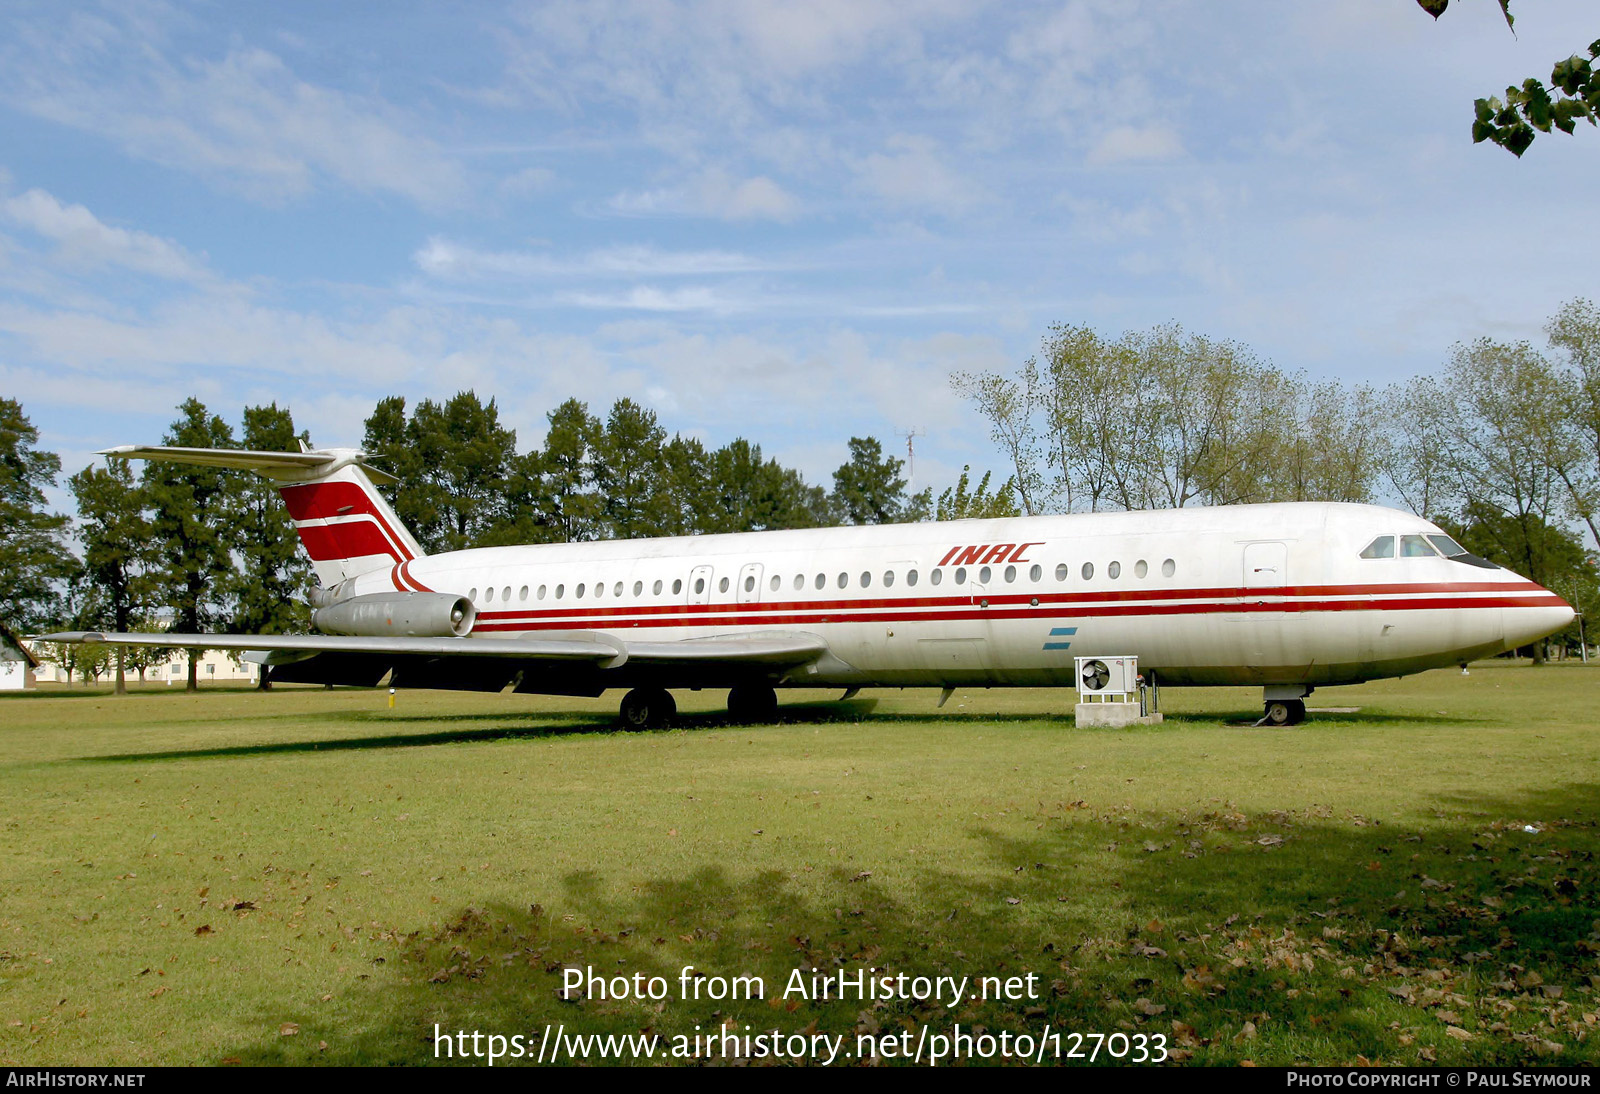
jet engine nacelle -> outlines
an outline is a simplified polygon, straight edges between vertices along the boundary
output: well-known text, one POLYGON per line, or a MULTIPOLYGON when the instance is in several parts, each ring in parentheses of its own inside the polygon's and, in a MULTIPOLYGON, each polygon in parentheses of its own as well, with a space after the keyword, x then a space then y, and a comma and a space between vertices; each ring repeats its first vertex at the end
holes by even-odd
POLYGON ((329 634, 371 637, 466 637, 474 625, 476 612, 470 601, 463 597, 447 593, 413 592, 362 595, 317 608, 312 612, 312 623, 316 629, 329 634))

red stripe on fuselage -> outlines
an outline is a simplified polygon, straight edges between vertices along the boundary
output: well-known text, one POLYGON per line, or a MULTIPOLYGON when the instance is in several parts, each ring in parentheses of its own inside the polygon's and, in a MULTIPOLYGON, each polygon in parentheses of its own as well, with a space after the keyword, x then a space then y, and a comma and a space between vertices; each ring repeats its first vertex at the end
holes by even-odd
POLYGON ((1454 595, 1423 596, 1416 593, 1455 594, 1455 586, 1410 586, 1397 588, 1417 590, 1410 595, 1374 596, 1347 588, 1329 587, 1333 594, 1362 596, 1354 600, 1265 598, 1256 591, 1236 591, 1228 600, 1205 596, 1208 590, 1178 591, 1190 603, 1143 603, 1121 602, 1080 600, 1015 598, 992 600, 985 606, 969 599, 832 601, 821 604, 723 604, 551 609, 540 611, 482 612, 474 631, 558 629, 576 624, 663 627, 689 627, 861 622, 904 622, 976 619, 1058 619, 1071 614, 1093 617, 1213 614, 1339 612, 1347 611, 1570 607, 1560 597, 1528 582, 1512 587, 1523 595, 1460 596, 1454 595))

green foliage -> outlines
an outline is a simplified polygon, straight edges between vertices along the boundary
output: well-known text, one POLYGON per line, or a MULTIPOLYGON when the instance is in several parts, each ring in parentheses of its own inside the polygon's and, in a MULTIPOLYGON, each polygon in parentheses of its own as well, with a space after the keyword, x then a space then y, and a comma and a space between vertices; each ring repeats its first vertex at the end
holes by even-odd
POLYGON ((943 491, 938 498, 934 519, 942 521, 976 518, 1000 518, 1021 516, 1015 494, 1015 479, 1009 479, 991 494, 989 487, 992 473, 986 471, 974 490, 970 488, 970 464, 963 469, 956 485, 943 491))
MULTIPOLYGON (((142 484, 152 512, 151 527, 157 558, 157 600, 173 611, 172 630, 182 633, 203 632, 228 621, 225 597, 231 582, 237 476, 216 468, 152 461, 143 469, 142 484)), ((211 414, 199 400, 191 398, 179 407, 181 415, 164 437, 165 445, 204 448, 235 448, 232 429, 221 417, 211 414)), ((196 656, 190 655, 188 689, 196 689, 196 656)))
POLYGON ((55 620, 60 613, 62 584, 74 574, 78 564, 63 539, 70 524, 69 517, 47 512, 44 489, 55 484, 61 462, 55 454, 37 450, 38 433, 17 401, 0 397, 0 618, 18 630, 36 630, 55 620))
POLYGON ((993 435, 1016 471, 1013 481, 1024 512, 1170 508, 1184 505, 1316 500, 1367 501, 1378 472, 1379 400, 1367 389, 1312 382, 1259 361, 1245 346, 1194 335, 1171 323, 1111 340, 1087 328, 1057 325, 1045 336, 1041 359, 1027 360, 1013 378, 997 374, 957 374, 952 382, 990 422, 993 435))
POLYGON ((900 474, 905 461, 884 454, 881 443, 874 438, 851 437, 849 441, 850 460, 834 471, 834 489, 830 500, 842 523, 858 525, 894 523, 922 519, 926 513, 932 493, 927 491, 909 499, 906 494, 906 481, 900 474))
MULTIPOLYGON (((237 633, 302 633, 309 627, 309 609, 303 597, 313 574, 292 522, 275 484, 253 475, 235 475, 232 480, 236 518, 234 548, 237 564, 225 591, 231 607, 230 629, 237 633)), ((243 409, 242 447, 259 451, 296 451, 302 442, 309 444, 309 434, 296 432, 290 410, 273 404, 243 409)))
MULTIPOLYGON (((156 589, 152 573, 155 561, 151 526, 145 515, 145 491, 135 480, 127 462, 113 460, 105 470, 89 466, 70 478, 70 486, 77 502, 79 536, 84 548, 84 577, 99 592, 107 618, 94 621, 117 631, 132 631, 135 616, 147 608, 156 589)), ((124 689, 125 652, 119 649, 116 688, 120 694, 124 689)))
MULTIPOLYGON (((1600 114, 1600 74, 1591 63, 1600 58, 1600 39, 1588 46, 1588 57, 1575 55, 1554 64, 1548 86, 1529 76, 1521 86, 1508 86, 1503 99, 1492 96, 1474 100, 1473 143, 1487 141, 1505 148, 1519 158, 1533 142, 1537 132, 1548 133, 1554 128, 1571 135, 1580 119, 1595 125, 1600 114)), ((1436 19, 1447 9, 1449 0, 1416 0, 1421 8, 1436 19)), ((1509 29, 1514 25, 1508 0, 1498 0, 1509 29)))

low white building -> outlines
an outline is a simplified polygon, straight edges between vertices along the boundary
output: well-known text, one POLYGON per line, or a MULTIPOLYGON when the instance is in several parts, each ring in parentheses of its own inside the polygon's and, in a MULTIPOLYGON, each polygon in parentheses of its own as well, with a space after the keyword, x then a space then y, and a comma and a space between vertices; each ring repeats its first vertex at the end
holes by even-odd
MULTIPOLYGON (((255 684, 259 678, 259 666, 252 662, 234 662, 225 652, 209 650, 203 652, 197 665, 197 679, 201 683, 255 684)), ((147 669, 144 679, 147 684, 186 685, 189 659, 186 651, 180 651, 165 662, 147 669)), ((69 682, 66 670, 54 661, 36 659, 36 675, 39 682, 65 684, 69 682)), ((101 675, 100 682, 104 683, 115 678, 114 661, 109 670, 101 675)), ((137 683, 139 679, 137 672, 130 669, 125 675, 130 682, 137 683)), ((81 673, 74 672, 71 683, 84 684, 81 673)))
POLYGON ((4 623, 0 621, 0 691, 14 691, 34 688, 36 681, 36 671, 41 667, 37 658, 4 623))

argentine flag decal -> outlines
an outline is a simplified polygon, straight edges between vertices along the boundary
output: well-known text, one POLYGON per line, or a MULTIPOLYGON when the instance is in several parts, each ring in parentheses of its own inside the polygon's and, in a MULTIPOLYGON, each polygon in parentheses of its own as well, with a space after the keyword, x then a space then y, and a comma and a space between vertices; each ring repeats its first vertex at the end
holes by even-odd
MULTIPOLYGON (((1070 637, 1076 634, 1077 627, 1057 627, 1050 630, 1050 638, 1070 637)), ((1068 649, 1071 645, 1070 641, 1046 641, 1042 648, 1047 651, 1068 649)))

